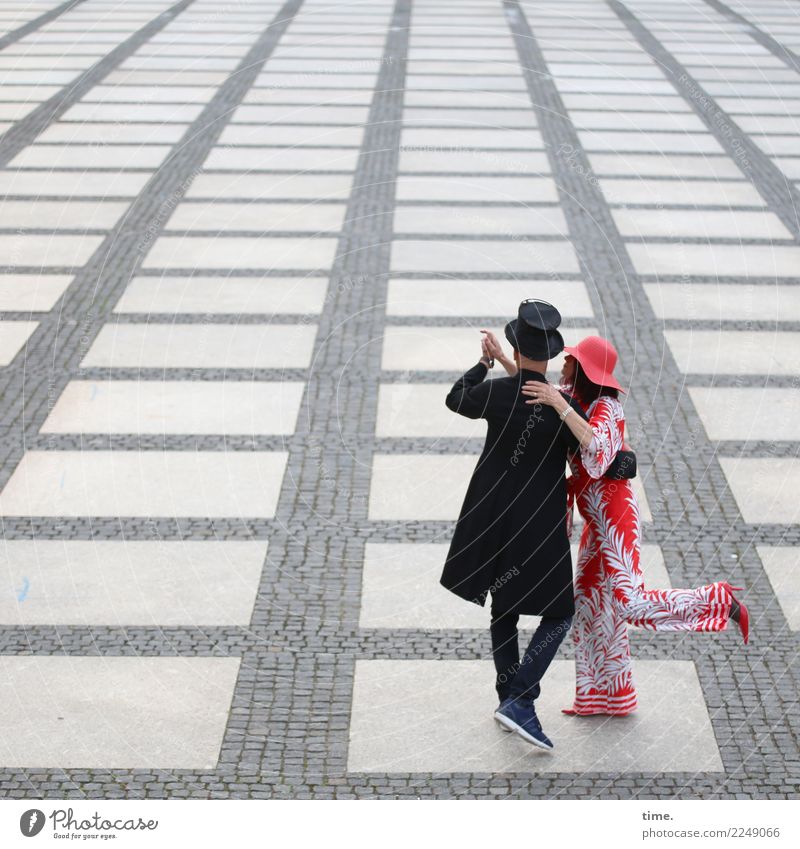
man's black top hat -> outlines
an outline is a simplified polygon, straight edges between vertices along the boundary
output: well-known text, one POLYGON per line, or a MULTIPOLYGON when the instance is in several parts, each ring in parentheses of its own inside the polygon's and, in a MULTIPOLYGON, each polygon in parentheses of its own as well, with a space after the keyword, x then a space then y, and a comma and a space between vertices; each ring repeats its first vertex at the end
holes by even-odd
POLYGON ((564 350, 564 340, 557 328, 561 322, 561 316, 556 307, 547 302, 529 298, 520 304, 517 318, 508 323, 505 328, 505 336, 514 348, 527 358, 540 361, 551 359, 564 350))

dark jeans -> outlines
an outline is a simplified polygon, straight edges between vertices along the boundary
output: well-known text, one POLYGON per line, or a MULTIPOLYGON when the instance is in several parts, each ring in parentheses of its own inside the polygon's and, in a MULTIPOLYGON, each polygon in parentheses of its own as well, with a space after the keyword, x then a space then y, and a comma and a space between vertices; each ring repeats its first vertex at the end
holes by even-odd
POLYGON ((540 681, 552 661, 572 622, 572 617, 558 618, 543 617, 527 649, 520 660, 517 627, 519 614, 498 611, 493 606, 490 626, 493 657, 497 673, 496 688, 500 700, 511 697, 537 699, 540 693, 540 681))

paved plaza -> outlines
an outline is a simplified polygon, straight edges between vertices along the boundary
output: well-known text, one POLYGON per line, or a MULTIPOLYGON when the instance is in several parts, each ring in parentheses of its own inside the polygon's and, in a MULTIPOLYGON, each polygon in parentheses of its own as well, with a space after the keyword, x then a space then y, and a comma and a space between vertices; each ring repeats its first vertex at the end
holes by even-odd
POLYGON ((13 798, 788 798, 800 793, 800 562, 800 382, 800 7, 785 0, 221 0, 4 0, 0 5, 0 449, 0 797, 13 798), (545 753, 497 729, 487 613, 438 587, 443 560, 486 425, 452 415, 443 405, 447 388, 479 357, 479 328, 500 329, 527 296, 558 304, 568 345, 594 332, 612 339, 620 354, 629 441, 638 454, 645 580, 650 587, 686 587, 725 579, 744 587, 754 635, 745 649, 735 628, 718 634, 630 632, 641 709, 626 718, 564 717, 572 699, 573 648, 567 639, 542 689, 540 716, 558 748, 545 753))

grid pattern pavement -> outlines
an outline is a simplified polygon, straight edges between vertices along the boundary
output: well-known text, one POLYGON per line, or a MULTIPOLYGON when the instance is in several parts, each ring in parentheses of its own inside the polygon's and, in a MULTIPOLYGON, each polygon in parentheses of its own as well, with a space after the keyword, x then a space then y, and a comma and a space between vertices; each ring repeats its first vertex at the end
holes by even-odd
POLYGON ((561 2, 253 0, 223 7, 207 0, 84 3, 7 4, 0 12, 0 241, 5 259, 0 280, 0 513, 5 541, 0 556, 0 794, 14 798, 795 797, 800 781, 797 639, 800 603, 795 574, 800 518, 794 497, 800 405, 800 224, 797 217, 800 117, 800 32, 794 11, 779 2, 565 0, 561 2), (653 586, 689 586, 723 578, 745 586, 755 634, 744 650, 734 630, 711 636, 630 632, 642 709, 628 720, 561 717, 571 698, 571 647, 565 644, 543 690, 541 716, 559 748, 537 753, 496 730, 486 611, 461 603, 436 586, 446 547, 482 437, 482 425, 450 415, 442 401, 450 382, 477 359, 478 327, 499 328, 525 296, 556 302, 568 343, 598 331, 620 351, 630 440, 639 456, 646 581, 653 586))

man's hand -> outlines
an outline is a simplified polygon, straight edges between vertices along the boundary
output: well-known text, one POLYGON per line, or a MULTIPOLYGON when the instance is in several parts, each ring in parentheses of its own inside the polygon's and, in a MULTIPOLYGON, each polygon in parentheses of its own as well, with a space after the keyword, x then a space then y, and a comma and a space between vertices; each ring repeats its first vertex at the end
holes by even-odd
POLYGON ((517 368, 514 362, 505 356, 503 349, 496 337, 492 332, 482 328, 481 333, 484 334, 482 341, 482 349, 486 351, 491 358, 496 360, 501 363, 508 374, 511 376, 517 375, 517 368))

